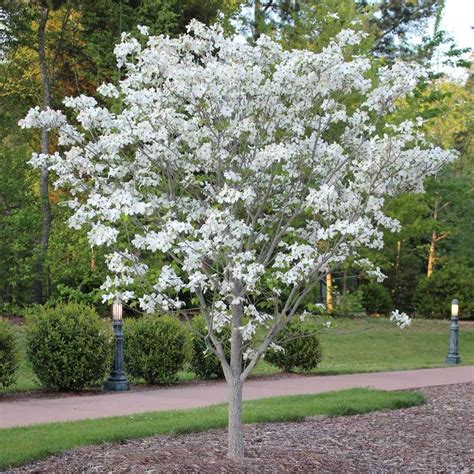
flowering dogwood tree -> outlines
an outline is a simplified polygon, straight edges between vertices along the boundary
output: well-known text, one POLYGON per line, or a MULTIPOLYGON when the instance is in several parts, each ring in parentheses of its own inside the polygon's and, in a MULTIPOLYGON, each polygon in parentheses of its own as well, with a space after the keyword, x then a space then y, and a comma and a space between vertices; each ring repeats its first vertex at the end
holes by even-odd
MULTIPOLYGON (((207 323, 206 344, 221 361, 229 389, 229 457, 243 456, 242 385, 281 329, 298 314, 302 302, 328 270, 357 255, 361 247, 382 248, 383 229, 398 230, 399 223, 384 214, 384 198, 407 190, 422 192, 423 177, 437 171, 452 155, 425 142, 418 123, 407 122, 386 125, 383 116, 393 111, 396 101, 412 91, 422 73, 416 66, 399 63, 379 70, 374 80, 367 77, 371 64, 366 57, 350 57, 346 51, 358 43, 361 35, 343 30, 321 53, 286 51, 268 37, 261 37, 254 47, 224 36, 219 27, 208 28, 194 21, 188 34, 176 39, 148 36, 144 27, 142 41, 125 34, 114 50, 123 76, 117 85, 104 84, 97 90, 103 97, 102 105, 90 97, 67 98, 64 104, 75 111, 76 122, 69 122, 61 111, 31 109, 21 126, 56 128, 63 153, 33 155, 32 162, 39 167, 47 163, 57 176, 56 186, 69 188, 73 197, 68 204, 74 211, 69 223, 74 228, 89 225, 89 243, 111 247, 107 262, 111 273, 103 285, 108 301, 138 302, 143 311, 184 313, 197 304, 207 323), (230 325, 230 360, 226 358, 219 332, 230 325)), ((358 262, 370 272, 379 273, 366 260, 358 262)))

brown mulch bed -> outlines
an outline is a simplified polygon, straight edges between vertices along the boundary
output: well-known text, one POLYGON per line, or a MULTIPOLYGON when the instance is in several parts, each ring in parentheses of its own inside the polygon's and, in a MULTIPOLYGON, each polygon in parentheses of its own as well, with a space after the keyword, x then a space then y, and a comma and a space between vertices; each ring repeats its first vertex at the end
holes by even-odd
POLYGON ((135 473, 174 472, 231 473, 318 472, 374 472, 474 472, 474 383, 422 388, 428 402, 420 407, 342 417, 315 417, 299 423, 258 424, 246 426, 246 459, 240 463, 226 460, 226 431, 220 430, 184 435, 160 436, 114 444, 108 444, 82 448, 37 462, 11 472, 57 473, 94 472, 130 472, 135 473))

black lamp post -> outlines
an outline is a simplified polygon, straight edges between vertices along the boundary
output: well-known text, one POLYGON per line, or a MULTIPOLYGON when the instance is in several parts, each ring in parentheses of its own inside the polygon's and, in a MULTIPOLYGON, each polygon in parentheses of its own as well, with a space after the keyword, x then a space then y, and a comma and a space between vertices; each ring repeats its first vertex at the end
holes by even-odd
POLYGON ((459 355, 459 344, 458 339, 459 333, 458 319, 459 311, 459 304, 457 299, 453 299, 451 306, 451 321, 449 339, 449 348, 447 357, 445 359, 445 364, 449 365, 453 365, 461 363, 461 359, 459 355))
POLYGON ((124 338, 122 328, 122 305, 119 303, 114 303, 112 308, 114 333, 115 337, 115 349, 114 360, 112 370, 108 380, 104 384, 103 388, 107 391, 125 391, 129 390, 129 383, 126 377, 124 367, 124 338))

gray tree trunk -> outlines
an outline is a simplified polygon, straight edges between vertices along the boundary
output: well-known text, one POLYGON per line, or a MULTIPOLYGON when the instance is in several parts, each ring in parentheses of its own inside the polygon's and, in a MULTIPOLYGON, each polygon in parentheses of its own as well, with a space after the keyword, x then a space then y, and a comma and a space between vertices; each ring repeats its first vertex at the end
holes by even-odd
MULTIPOLYGON (((44 290, 45 272, 45 263, 48 247, 52 221, 51 208, 49 197, 49 171, 47 167, 44 167, 41 172, 40 181, 40 195, 42 218, 42 227, 39 242, 39 247, 35 265, 36 278, 34 283, 35 299, 37 303, 43 303, 45 298, 44 290)), ((43 111, 51 106, 51 83, 47 67, 46 48, 45 44, 46 28, 49 12, 48 7, 41 3, 40 8, 40 19, 38 27, 38 53, 42 86, 43 104, 43 111)), ((48 154, 50 140, 48 129, 42 129, 41 144, 41 153, 48 154)))
POLYGON ((243 383, 239 380, 232 380, 228 382, 229 389, 228 428, 228 457, 232 459, 242 459, 244 456, 244 435, 242 415, 242 393, 243 383))
MULTIPOLYGON (((243 310, 243 305, 241 303, 237 305, 232 305, 232 321, 230 373, 227 380, 229 392, 228 421, 228 457, 232 459, 241 459, 244 455, 244 435, 242 415, 242 395, 243 381, 241 380, 242 370, 242 357, 243 343, 240 328, 242 322, 243 310)), ((233 294, 237 298, 241 296, 242 286, 239 281, 234 281, 233 294)))

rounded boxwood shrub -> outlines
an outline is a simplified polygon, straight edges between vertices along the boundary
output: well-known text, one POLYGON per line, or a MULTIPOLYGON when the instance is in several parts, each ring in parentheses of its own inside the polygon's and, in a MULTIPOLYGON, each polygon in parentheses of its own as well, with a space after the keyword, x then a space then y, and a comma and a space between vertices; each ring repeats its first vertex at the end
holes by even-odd
POLYGON ((92 307, 76 303, 66 303, 50 307, 37 306, 27 314, 27 354, 32 366, 33 370, 40 382, 45 388, 57 390, 80 390, 87 386, 91 386, 100 383, 109 374, 112 357, 112 338, 111 327, 103 322, 92 307))
POLYGON ((296 369, 303 371, 308 371, 317 367, 321 360, 322 354, 320 343, 314 325, 303 323, 299 321, 292 321, 288 326, 279 333, 274 342, 284 349, 281 351, 276 351, 270 348, 265 355, 265 360, 288 372, 292 372, 296 369))
POLYGON ((18 366, 19 358, 16 343, 16 338, 11 324, 0 318, 0 386, 7 387, 13 384, 16 380, 16 373, 18 366))
POLYGON ((374 313, 387 314, 391 312, 394 308, 393 300, 388 289, 379 283, 368 283, 370 284, 361 285, 358 290, 362 295, 362 303, 367 313, 374 313))
POLYGON ((124 327, 125 344, 124 348, 126 369, 127 373, 136 379, 143 379, 150 384, 167 384, 175 381, 179 370, 183 369, 187 359, 188 350, 188 333, 181 322, 171 317, 159 315, 148 315, 135 320, 127 320, 124 327))
MULTIPOLYGON (((191 338, 192 349, 191 362, 191 368, 200 379, 220 378, 224 377, 222 366, 217 356, 206 348, 207 346, 203 338, 207 334, 204 316, 197 316, 192 320, 193 332, 191 338)), ((226 326, 218 336, 222 343, 227 358, 230 359, 230 346, 229 342, 230 334, 230 329, 226 326)))

